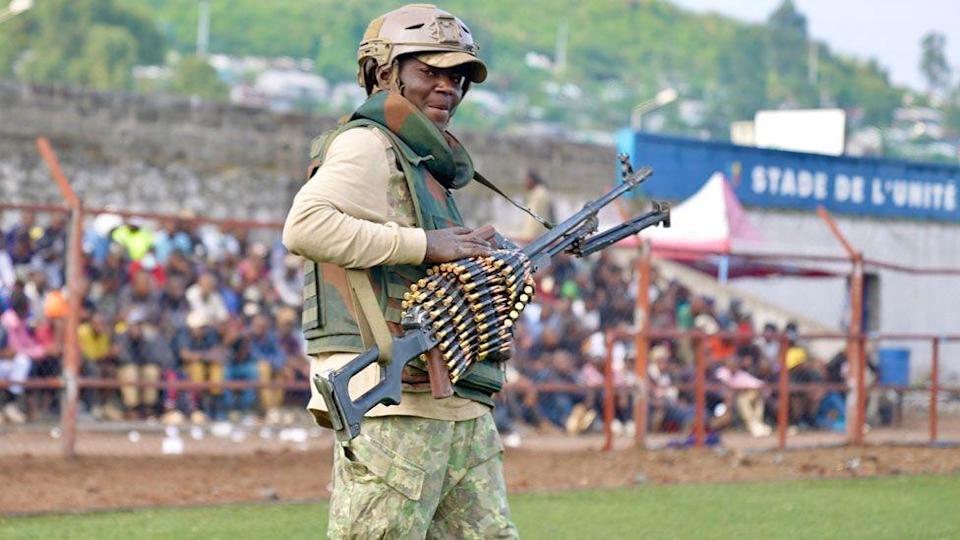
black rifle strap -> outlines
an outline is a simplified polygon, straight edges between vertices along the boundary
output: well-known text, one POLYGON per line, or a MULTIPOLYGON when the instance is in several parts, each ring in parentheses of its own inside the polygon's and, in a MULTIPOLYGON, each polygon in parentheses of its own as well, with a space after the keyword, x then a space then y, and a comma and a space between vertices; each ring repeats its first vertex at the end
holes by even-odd
POLYGON ((541 224, 548 229, 552 229, 554 226, 551 222, 538 215, 525 205, 516 201, 506 194, 490 181, 477 171, 474 171, 474 179, 501 196, 518 208, 525 212, 541 224))

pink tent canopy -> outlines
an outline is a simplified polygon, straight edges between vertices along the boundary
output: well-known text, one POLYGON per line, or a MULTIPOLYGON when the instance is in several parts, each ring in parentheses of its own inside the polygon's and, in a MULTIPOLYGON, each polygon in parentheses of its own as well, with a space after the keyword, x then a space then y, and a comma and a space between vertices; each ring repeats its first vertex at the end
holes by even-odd
POLYGON ((762 242, 761 235, 751 223, 744 209, 724 175, 718 172, 710 177, 700 190, 671 210, 671 228, 656 227, 643 231, 639 236, 649 241, 655 256, 682 262, 707 273, 718 276, 721 280, 737 277, 758 277, 774 275, 788 275, 810 277, 822 277, 836 275, 832 271, 765 259, 761 260, 736 254, 755 250, 762 242))
POLYGON ((702 257, 702 253, 731 253, 735 245, 760 241, 760 235, 750 222, 743 208, 729 183, 721 173, 714 173, 696 193, 671 210, 671 228, 652 228, 642 232, 641 237, 650 240, 654 254, 665 256, 685 254, 689 257, 702 257))

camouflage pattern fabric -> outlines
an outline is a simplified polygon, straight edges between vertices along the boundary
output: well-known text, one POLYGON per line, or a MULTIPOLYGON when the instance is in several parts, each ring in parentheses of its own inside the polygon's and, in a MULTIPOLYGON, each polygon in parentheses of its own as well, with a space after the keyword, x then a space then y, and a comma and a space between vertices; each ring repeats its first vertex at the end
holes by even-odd
POLYGON ((397 93, 381 91, 371 95, 352 115, 351 120, 366 119, 385 127, 404 142, 419 157, 433 156, 424 162, 429 173, 448 189, 459 189, 468 184, 474 176, 474 168, 470 156, 456 138, 448 132, 441 132, 426 115, 408 100, 397 93))
POLYGON ((518 533, 510 518, 502 469, 502 445, 491 413, 472 420, 454 422, 403 416, 365 418, 363 433, 344 447, 335 444, 333 492, 330 505, 328 536, 334 538, 518 538, 518 533))

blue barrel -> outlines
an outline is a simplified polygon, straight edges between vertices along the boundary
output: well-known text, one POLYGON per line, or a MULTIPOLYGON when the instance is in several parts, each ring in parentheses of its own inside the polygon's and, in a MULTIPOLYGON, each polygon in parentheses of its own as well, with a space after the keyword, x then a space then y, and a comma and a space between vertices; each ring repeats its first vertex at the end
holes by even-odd
POLYGON ((905 348, 879 348, 878 353, 879 383, 883 385, 909 385, 909 378, 910 350, 905 348))

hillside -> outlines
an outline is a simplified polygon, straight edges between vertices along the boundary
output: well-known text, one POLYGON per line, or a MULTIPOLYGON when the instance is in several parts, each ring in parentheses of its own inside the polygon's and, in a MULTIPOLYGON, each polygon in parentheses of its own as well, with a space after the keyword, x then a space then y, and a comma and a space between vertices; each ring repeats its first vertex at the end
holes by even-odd
MULTIPOLYGON (((890 86, 880 66, 833 55, 826 44, 818 43, 818 85, 807 81, 806 20, 787 4, 765 25, 751 25, 720 16, 694 14, 662 0, 606 0, 583 2, 568 0, 531 0, 524 2, 484 2, 448 0, 441 4, 466 20, 480 40, 482 56, 491 66, 490 89, 523 97, 512 101, 517 115, 564 122, 583 128, 607 128, 624 125, 632 106, 670 85, 679 89, 683 98, 703 101, 702 126, 690 126, 676 114, 668 118, 674 128, 695 127, 723 136, 729 120, 751 117, 756 109, 781 105, 862 107, 865 123, 887 123, 901 93, 890 86), (525 60, 529 52, 554 60, 559 35, 565 31, 567 36, 567 60, 565 69, 545 70, 528 67, 525 60)), ((275 0, 269 3, 256 0, 212 1, 210 50, 229 54, 280 55, 316 58, 318 73, 332 80, 350 80, 354 75, 354 49, 369 19, 400 4, 394 1, 275 0)), ((197 17, 196 0, 131 0, 150 9, 171 46, 186 53, 194 47, 197 17)))
MULTIPOLYGON (((523 2, 448 0, 442 4, 471 24, 492 75, 481 88, 494 92, 485 99, 499 103, 495 113, 468 100, 458 119, 458 124, 487 129, 533 122, 575 130, 613 130, 629 123, 631 109, 667 87, 678 89, 681 100, 660 112, 657 129, 726 139, 729 121, 750 118, 760 108, 834 106, 852 109, 851 124, 888 125, 903 90, 891 87, 881 66, 834 55, 825 43, 809 43, 806 20, 787 0, 760 26, 720 16, 695 14, 661 0, 530 0, 523 2), (808 69, 812 58, 817 68, 808 69)), ((99 89, 175 92, 225 99, 226 87, 206 63, 195 59, 170 65, 175 71, 169 84, 152 88, 135 83, 132 66, 163 63, 171 50, 190 56, 195 49, 198 0, 44 0, 29 12, 4 24, 4 40, 0 40, 0 76, 41 83, 65 83, 99 89)), ((210 53, 267 57, 287 56, 314 59, 317 73, 335 84, 354 79, 356 45, 370 19, 401 4, 395 1, 295 0, 211 0, 210 53)))

